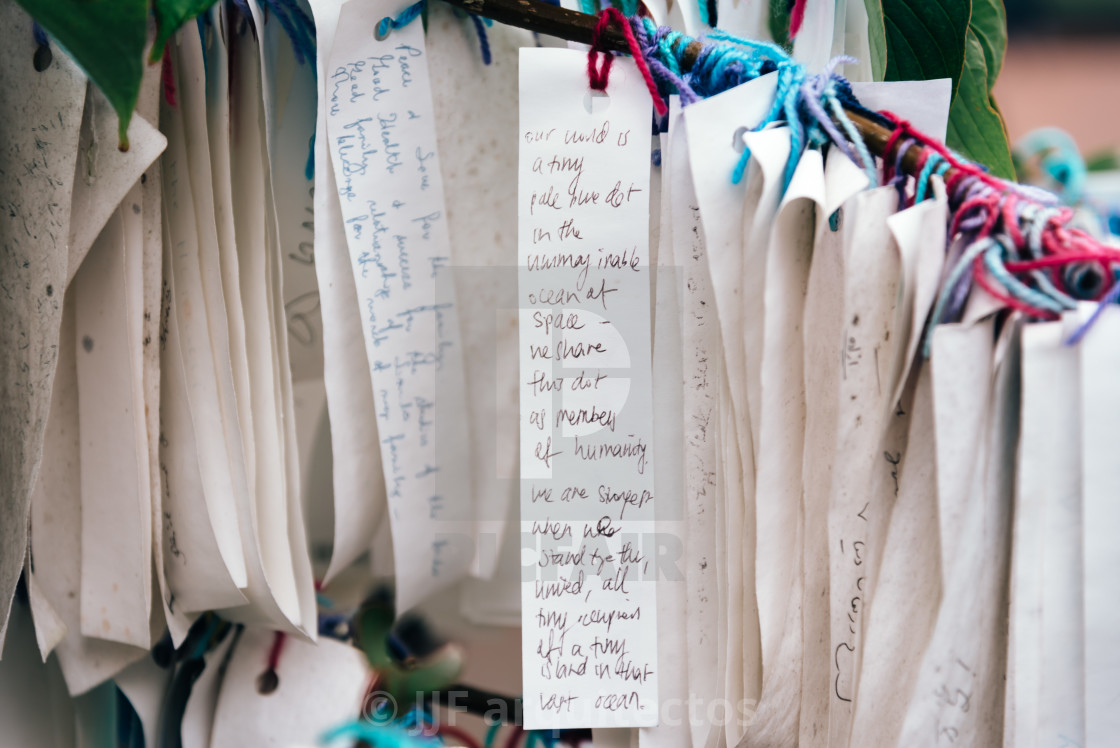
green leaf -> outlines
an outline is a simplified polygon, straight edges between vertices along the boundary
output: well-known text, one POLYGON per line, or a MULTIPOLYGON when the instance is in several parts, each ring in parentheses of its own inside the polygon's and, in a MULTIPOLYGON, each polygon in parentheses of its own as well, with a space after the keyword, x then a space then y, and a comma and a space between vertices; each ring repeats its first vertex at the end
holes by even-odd
POLYGON ((155 63, 162 58, 166 43, 176 31, 185 23, 194 19, 206 11, 214 4, 217 0, 153 0, 153 5, 157 26, 155 41, 148 61, 155 63))
POLYGON ((1086 157, 1086 169, 1090 172, 1110 171, 1120 169, 1120 153, 1113 149, 1109 148, 1092 153, 1086 157))
POLYGON ((882 0, 887 54, 885 80, 926 80, 950 77, 955 98, 964 66, 967 33, 971 10, 971 0, 882 0))
POLYGON ((791 41, 789 36, 790 16, 789 4, 787 0, 769 0, 768 25, 771 36, 775 43, 788 50, 791 48, 791 41))
POLYGON ((977 35, 969 30, 967 37, 967 50, 964 69, 957 96, 951 107, 946 141, 948 145, 971 159, 989 167, 994 175, 1014 180, 1015 174, 1003 119, 990 94, 988 83, 989 77, 984 49, 977 35))
POLYGON ((1006 13, 1003 0, 973 0, 970 28, 976 35, 985 52, 989 91, 993 88, 1002 67, 1007 45, 1007 28, 1006 13))
POLYGON ((881 0, 864 0, 868 19, 868 30, 870 54, 870 62, 874 81, 883 81, 886 73, 888 55, 884 14, 881 0))
POLYGON ((147 38, 148 0, 17 0, 27 11, 75 61, 104 93, 118 115, 121 150, 128 150, 127 127, 137 100, 143 74, 144 52, 147 38))

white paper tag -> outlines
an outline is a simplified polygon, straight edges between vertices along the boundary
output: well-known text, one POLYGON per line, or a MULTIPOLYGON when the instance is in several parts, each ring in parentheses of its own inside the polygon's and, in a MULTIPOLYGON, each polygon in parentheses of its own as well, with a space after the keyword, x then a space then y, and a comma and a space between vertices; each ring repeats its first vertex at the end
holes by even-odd
POLYGON ((608 96, 593 96, 586 85, 586 57, 572 50, 525 49, 521 54, 518 206, 520 324, 522 532, 532 545, 523 549, 523 667, 527 728, 650 726, 657 723, 656 561, 650 540, 654 539, 648 246, 650 101, 635 67, 628 60, 615 62, 608 96))
POLYGON ((5 140, 0 150, 0 169, 7 177, 0 181, 0 203, 8 207, 0 213, 0 240, 6 248, 0 261, 0 281, 11 293, 0 295, 0 343, 6 353, 0 366, 0 466, 0 648, 3 642, 8 613, 26 553, 28 507, 40 459, 54 373, 68 261, 64 240, 70 229, 69 211, 86 83, 83 75, 64 53, 57 53, 50 67, 40 73, 33 68, 34 45, 26 31, 32 20, 14 2, 0 5, 0 121, 5 140), (27 174, 27 178, 12 178, 13 174, 27 174))
POLYGON ((1014 511, 1009 623, 1009 672, 1004 745, 1023 745, 1039 737, 1038 743, 1085 745, 1084 697, 1085 689, 1084 613, 1082 577, 1082 515, 1080 350, 1064 342, 1080 323, 1078 312, 1069 312, 1061 322, 1030 324, 1022 329, 1022 419, 1014 511))
POLYGON ((78 390, 76 357, 79 349, 75 336, 74 301, 72 297, 66 303, 60 330, 58 367, 52 390, 43 448, 44 459, 32 497, 32 555, 36 585, 33 595, 41 594, 55 610, 68 632, 54 650, 70 694, 84 693, 148 653, 145 649, 81 635, 81 519, 78 390))
POLYGON ((248 368, 248 391, 238 391, 238 398, 250 398, 252 441, 242 433, 249 493, 235 490, 241 545, 245 552, 248 606, 223 610, 222 616, 245 623, 264 624, 312 637, 316 636, 314 592, 298 495, 298 460, 294 443, 294 420, 286 329, 283 312, 279 251, 266 148, 266 69, 262 66, 257 40, 247 29, 236 38, 237 53, 230 56, 231 74, 239 85, 231 90, 230 171, 238 273, 245 326, 245 350, 248 368))
POLYGON ((865 616, 864 654, 860 668, 858 693, 855 701, 850 746, 900 745, 899 736, 918 677, 922 658, 934 629, 941 592, 938 536, 929 529, 937 524, 934 428, 931 369, 927 363, 917 371, 913 397, 903 418, 909 417, 909 431, 904 448, 891 453, 896 465, 899 489, 886 537, 874 598, 865 616))
MULTIPOLYGON (((1085 686, 1085 746, 1108 745, 1120 732, 1120 710, 1116 710, 1117 674, 1120 670, 1120 601, 1117 595, 1116 571, 1120 552, 1114 533, 1120 521, 1120 507, 1115 500, 1120 465, 1108 445, 1114 443, 1111 426, 1120 410, 1120 390, 1116 389, 1114 373, 1120 350, 1120 310, 1111 307, 1104 310, 1091 330, 1080 343, 1082 470, 1082 490, 1085 686)), ((1078 309, 1079 318, 1086 321, 1094 308, 1086 303, 1078 309)))
MULTIPOLYGON (((653 424, 659 438, 654 441, 655 494, 659 499, 656 509, 659 556, 665 563, 658 568, 657 588, 659 697, 660 725, 639 730, 639 748, 678 748, 691 742, 691 727, 684 705, 689 704, 688 662, 690 658, 688 620, 696 611, 689 606, 684 543, 690 518, 685 511, 683 456, 685 451, 683 413, 685 372, 683 357, 681 299, 685 295, 684 278, 673 251, 673 219, 680 218, 691 224, 692 207, 686 201, 679 212, 674 210, 672 199, 674 185, 670 175, 671 141, 681 124, 678 98, 671 98, 668 131, 658 139, 661 149, 661 167, 651 171, 652 200, 660 197, 654 294, 653 385, 653 424)), ((688 198, 694 197, 689 184, 688 198)))
POLYGON ((342 4, 341 0, 311 0, 316 28, 318 105, 315 144, 314 247, 319 306, 323 323, 323 372, 329 418, 334 511, 334 528, 330 564, 323 580, 327 582, 367 551, 378 527, 386 518, 386 499, 376 416, 364 341, 364 328, 349 258, 341 209, 326 135, 328 110, 326 71, 342 4))
MULTIPOLYGON (((267 629, 246 628, 237 642, 220 687, 209 746, 213 748, 238 748, 249 745, 269 745, 316 744, 326 731, 359 716, 369 677, 368 665, 363 651, 325 637, 316 645, 290 638, 283 643, 275 669, 277 678, 275 690, 261 693, 259 677, 267 670, 275 634, 267 629)), ((208 667, 217 665, 217 660, 210 660, 208 667)))
POLYGON ((71 287, 76 307, 82 521, 81 634, 143 647, 150 647, 148 625, 151 603, 151 508, 147 470, 147 437, 142 412, 136 412, 142 390, 139 367, 141 340, 129 328, 129 302, 139 302, 139 256, 135 257, 136 278, 128 278, 122 210, 113 213, 82 265, 71 287))
MULTIPOLYGON (((722 531, 716 521, 717 506, 723 503, 723 482, 720 478, 717 424, 721 405, 719 384, 724 367, 715 301, 699 207, 693 185, 685 127, 678 100, 672 100, 669 125, 670 146, 667 158, 664 152, 662 162, 669 170, 664 183, 672 185, 673 262, 682 270, 685 285, 681 297, 682 363, 686 378, 683 383, 684 497, 687 521, 682 562, 686 585, 686 639, 690 644, 687 660, 688 697, 700 704, 713 704, 721 690, 717 645, 721 598, 727 594, 718 584, 715 552, 717 532, 722 531)), ((695 748, 702 748, 715 730, 704 719, 690 720, 691 741, 695 748)))
POLYGON ((925 653, 898 745, 958 742, 963 745, 997 745, 1001 743, 1006 654, 1007 540, 1010 530, 1014 457, 1018 434, 1019 372, 1017 348, 1018 324, 1013 317, 1004 323, 999 343, 993 346, 994 320, 972 325, 941 325, 935 328, 931 358, 937 447, 938 516, 940 528, 942 595, 933 634, 925 653))
POLYGON ((837 417, 828 523, 829 528, 831 651, 830 745, 847 746, 858 679, 858 665, 862 655, 863 611, 870 592, 870 557, 879 556, 895 493, 874 490, 876 476, 890 467, 880 447, 888 421, 887 403, 892 393, 886 382, 892 352, 899 335, 892 329, 900 271, 898 256, 893 252, 886 219, 898 203, 893 187, 883 187, 862 193, 847 202, 841 215, 844 226, 845 299, 841 311, 841 334, 834 339, 834 351, 840 366, 836 408, 837 417))
POLYGON ((402 613, 468 572, 475 544, 469 523, 473 513, 458 314, 450 272, 441 272, 451 260, 422 24, 413 22, 378 41, 372 32, 385 17, 395 17, 405 6, 383 0, 361 0, 343 6, 326 76, 327 132, 365 332, 393 532, 397 579, 397 610, 402 613))

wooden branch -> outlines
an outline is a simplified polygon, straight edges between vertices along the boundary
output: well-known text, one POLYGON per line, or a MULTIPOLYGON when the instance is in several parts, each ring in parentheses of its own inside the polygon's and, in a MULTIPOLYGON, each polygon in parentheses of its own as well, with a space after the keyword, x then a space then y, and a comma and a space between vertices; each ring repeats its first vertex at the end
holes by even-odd
MULTIPOLYGON (((444 0, 449 3, 469 12, 509 25, 579 43, 591 44, 598 17, 559 7, 540 0, 444 0)), ((847 115, 861 135, 873 155, 882 157, 891 133, 887 129, 850 110, 847 115)), ((629 49, 622 31, 613 27, 607 29, 601 41, 604 46, 613 51, 628 53, 629 49)), ((902 160, 903 170, 916 176, 922 149, 916 145, 909 147, 902 160)), ((686 49, 681 59, 682 69, 688 72, 704 45, 700 40, 694 40, 686 49)), ((950 169, 944 176, 949 176, 955 169, 950 169)))

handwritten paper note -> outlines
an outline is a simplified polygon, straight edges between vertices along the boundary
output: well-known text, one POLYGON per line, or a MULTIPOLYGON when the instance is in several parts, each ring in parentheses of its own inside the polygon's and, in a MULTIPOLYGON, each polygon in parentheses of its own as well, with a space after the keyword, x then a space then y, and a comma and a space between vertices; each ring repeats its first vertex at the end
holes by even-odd
POLYGON ((525 723, 529 728, 650 726, 657 723, 656 558, 654 554, 648 239, 650 102, 635 69, 627 62, 615 62, 608 96, 591 96, 587 89, 584 56, 571 50, 524 49, 521 53, 519 160, 519 251, 522 526, 523 543, 522 608, 525 723))
POLYGON ((26 553, 29 501, 38 470, 58 350, 57 345, 68 259, 65 241, 69 231, 69 210, 85 90, 85 78, 65 54, 56 54, 53 64, 40 74, 33 66, 34 43, 21 30, 29 29, 30 19, 14 2, 0 5, 0 128, 5 135, 0 150, 0 203, 6 207, 0 216, 0 284, 9 291, 0 295, 0 351, 0 455, 0 619, 0 642, 2 646, 10 606, 26 553))
POLYGON ((458 314, 449 271, 450 249, 422 24, 414 22, 378 40, 372 32, 383 18, 396 17, 406 4, 371 0, 344 5, 326 71, 327 136, 346 229, 373 388, 393 534, 399 611, 403 612, 465 574, 473 557, 474 539, 466 524, 473 515, 458 314))
MULTIPOLYGON (((330 168, 317 168, 315 172, 313 233, 315 254, 314 269, 319 290, 318 299, 322 321, 323 375, 332 445, 331 463, 333 487, 334 531, 329 565, 324 578, 326 583, 370 548, 370 541, 379 526, 387 522, 385 492, 374 403, 365 350, 362 318, 357 311, 358 303, 334 174, 330 168)), ((317 70, 326 70, 339 18, 342 0, 311 0, 316 30, 317 70)), ((330 164, 330 151, 325 135, 329 103, 325 94, 327 81, 317 74, 317 112, 314 154, 315 164, 330 164)))

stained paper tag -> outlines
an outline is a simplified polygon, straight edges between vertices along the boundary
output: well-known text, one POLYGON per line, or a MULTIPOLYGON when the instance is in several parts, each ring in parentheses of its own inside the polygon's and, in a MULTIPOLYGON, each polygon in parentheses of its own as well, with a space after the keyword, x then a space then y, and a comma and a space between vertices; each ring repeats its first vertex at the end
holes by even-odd
POLYGON ((69 211, 86 83, 84 77, 65 54, 57 54, 52 65, 40 74, 33 69, 33 43, 24 35, 31 19, 13 2, 0 6, 0 127, 4 134, 0 155, 0 201, 6 207, 0 215, 0 283, 8 292, 0 295, 0 348, 6 352, 0 363, 0 550, 0 646, 4 638, 10 606, 26 555, 29 502, 39 469, 57 353, 68 256, 62 240, 69 233, 69 211))
POLYGON ((650 101, 636 69, 627 61, 615 62, 608 96, 592 95, 587 86, 585 57, 571 50, 523 49, 520 60, 519 248, 521 467, 523 673, 526 728, 650 726, 657 723, 657 658, 651 396, 648 238, 650 101))
POLYGON ((382 0, 349 2, 341 10, 334 44, 326 71, 327 132, 365 334, 366 351, 371 373, 393 534, 397 577, 398 611, 407 610, 434 592, 466 574, 473 556, 473 534, 462 532, 473 515, 459 323, 449 271, 450 249, 422 24, 413 22, 379 40, 373 32, 384 18, 396 17, 406 5, 382 0))
MULTIPOLYGON (((716 545, 720 529, 716 520, 717 506, 723 503, 723 481, 719 479, 719 449, 716 425, 721 405, 719 383, 724 369, 715 297, 711 281, 708 252, 689 161, 689 152, 684 123, 677 101, 672 100, 669 122, 669 151, 661 161, 669 167, 664 181, 672 186, 672 233, 673 261, 681 269, 686 287, 681 291, 681 353, 686 374, 682 396, 684 482, 687 523, 682 563, 686 577, 686 640, 695 646, 688 648, 688 698, 711 704, 718 697, 722 684, 717 681, 720 596, 726 597, 717 580, 716 545)), ((691 743, 698 748, 716 731, 702 720, 690 721, 691 743)))

